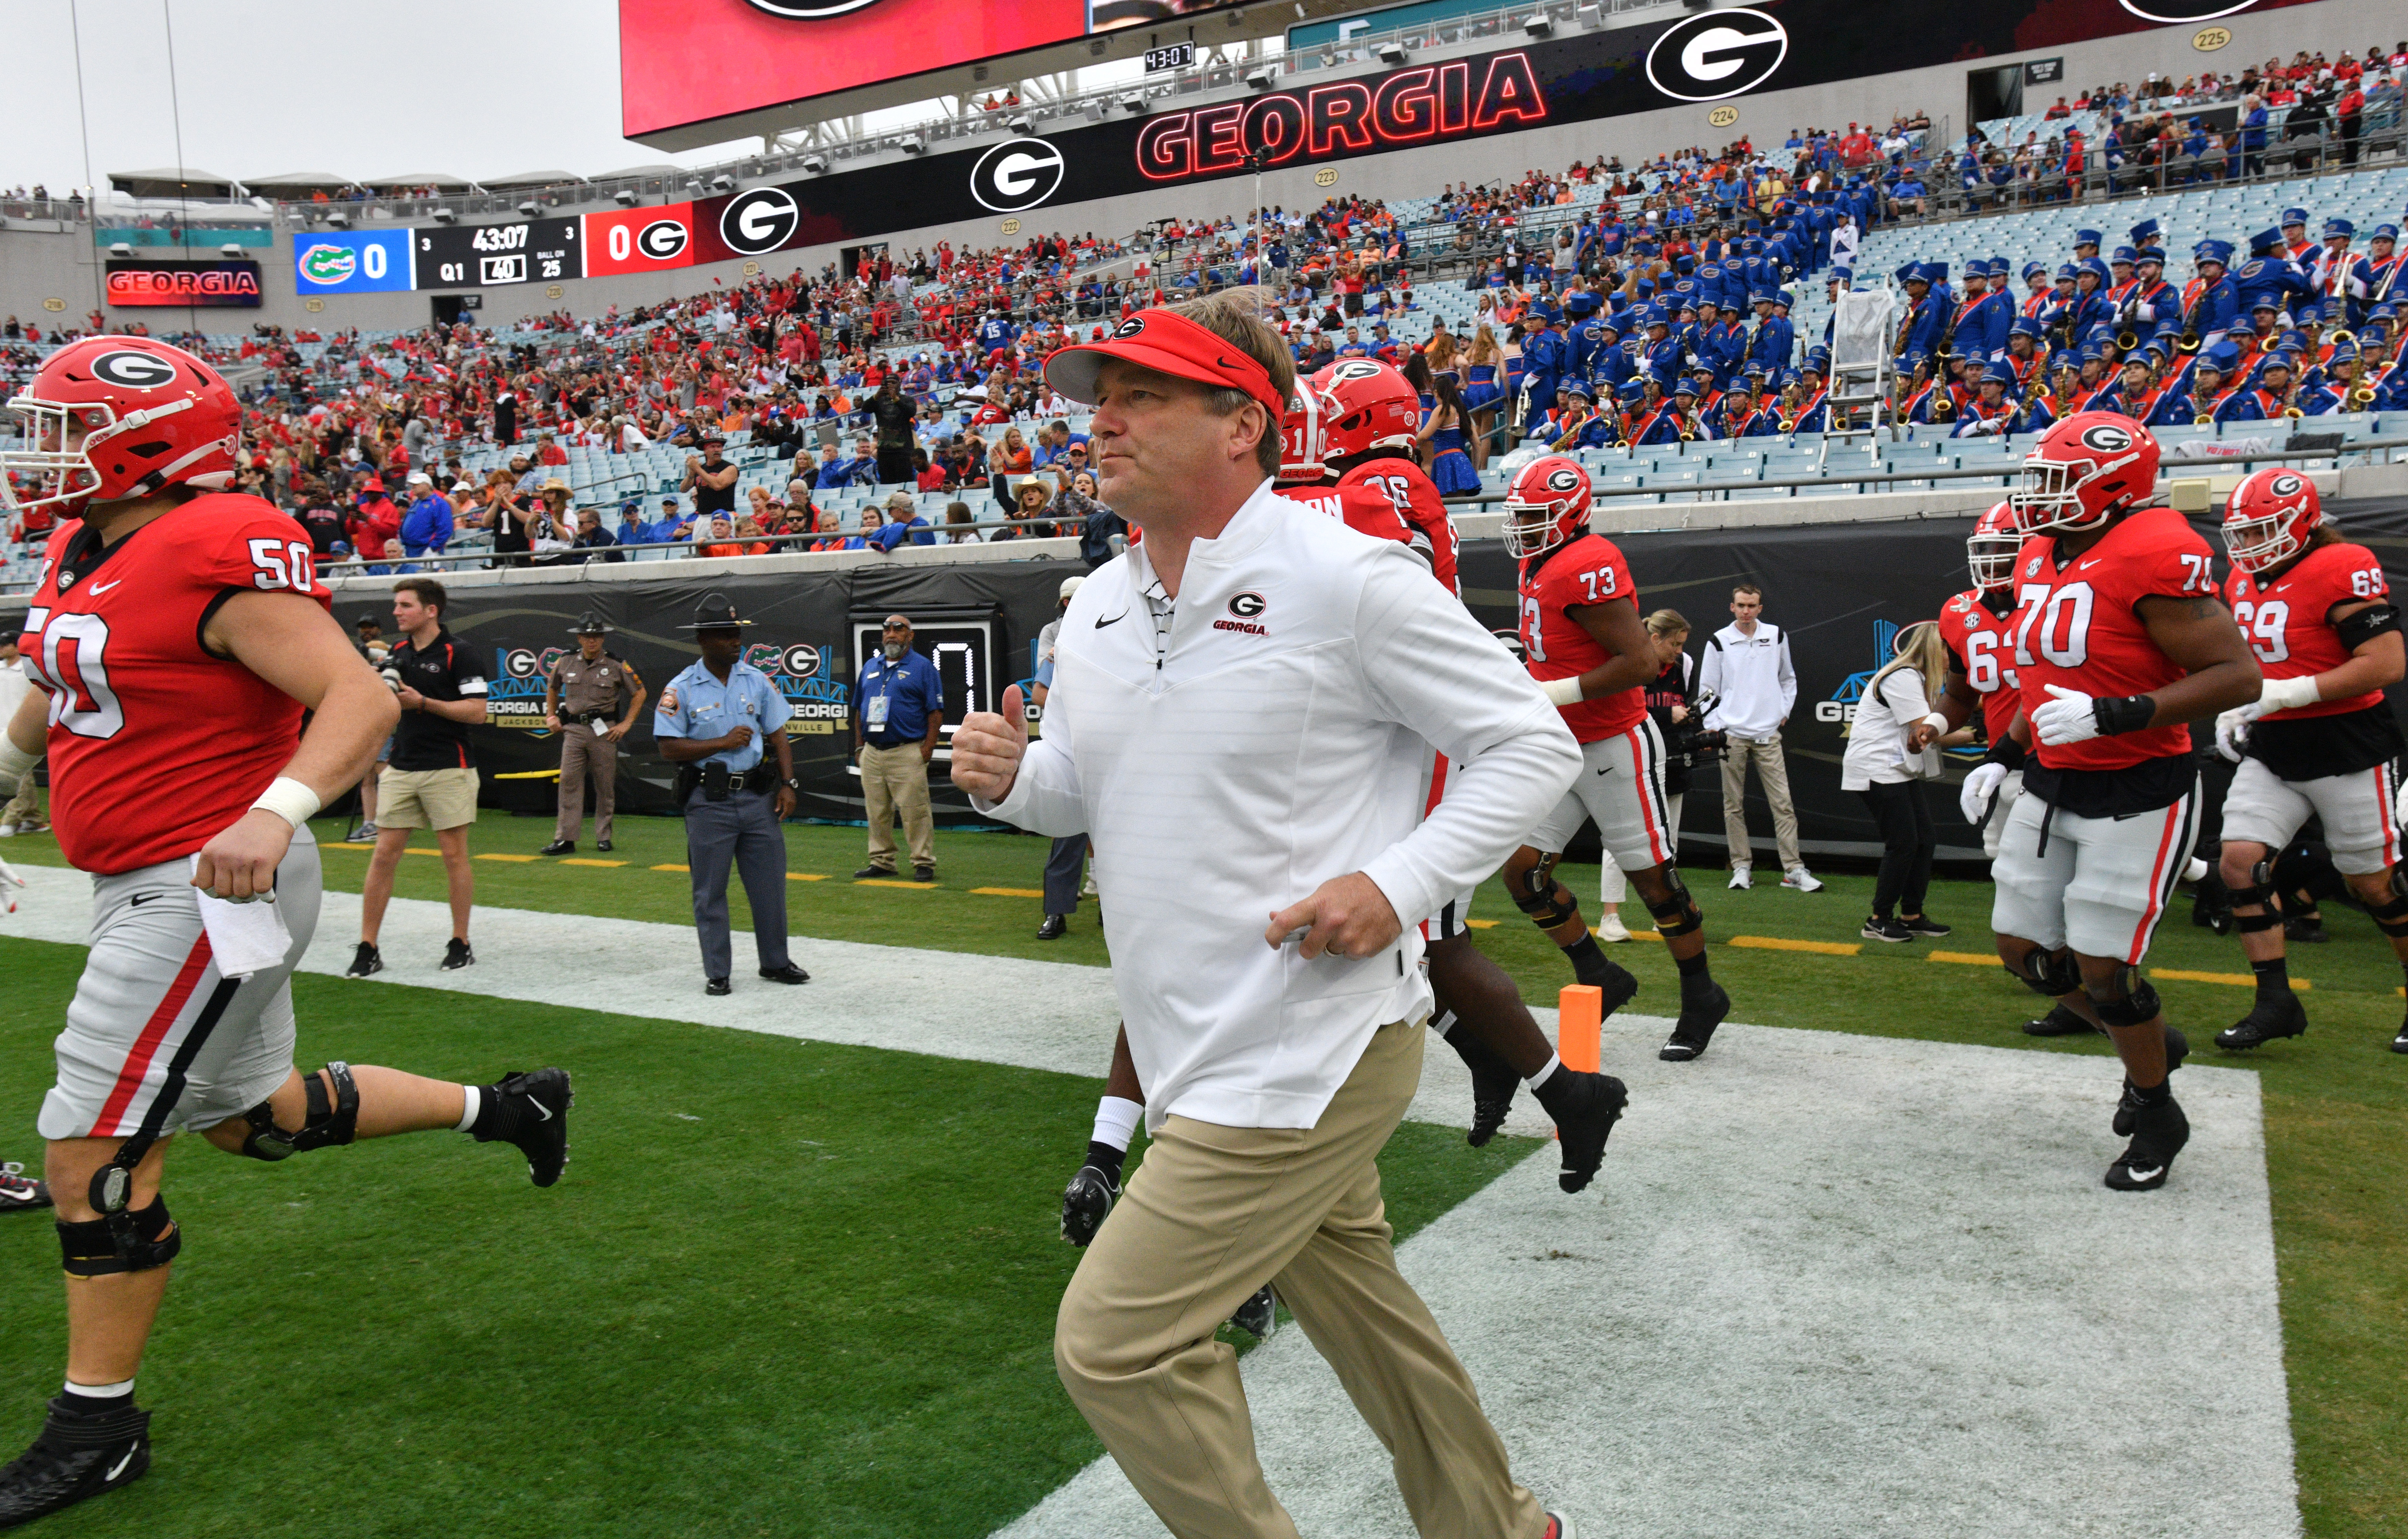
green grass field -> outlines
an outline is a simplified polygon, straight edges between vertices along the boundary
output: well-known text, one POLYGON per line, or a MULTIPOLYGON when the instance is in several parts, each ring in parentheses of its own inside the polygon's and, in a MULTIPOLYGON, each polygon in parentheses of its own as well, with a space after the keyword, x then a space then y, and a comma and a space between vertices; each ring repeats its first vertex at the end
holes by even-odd
MULTIPOLYGON (((1048 1348, 1053 1306, 1075 1257, 1051 1234, 1051 1208, 1097 1087, 1084 1079, 484 1000, 466 1024, 452 995, 380 991, 378 1018, 346 1025, 330 981, 301 981, 305 1061, 337 1056, 466 1076, 559 1060, 580 1073, 576 1161, 560 1189, 534 1193, 496 1151, 440 1136, 316 1157, 277 1172, 195 1152, 179 1158, 174 1201, 193 1231, 142 1394, 161 1410, 162 1466, 81 1530, 214 1534, 312 1514, 367 1534, 466 1521, 497 1532, 982 1533, 1029 1505, 1097 1451, 1054 1383, 1048 1348)), ((2302 1514, 2316 1539, 2398 1539, 2408 1516, 2408 1187, 2399 1177, 2408 1110, 2408 1058, 2386 1051, 2401 1015, 2401 971, 2367 919, 2332 905, 2329 945, 2293 948, 2313 1032, 2232 1060, 2207 1042, 2247 1005, 2247 988, 2165 976, 2166 971, 2246 976, 2237 943, 2171 919, 2151 954, 2158 986, 2203 1060, 2233 1062, 2261 1074, 2302 1514)), ((1725 892, 1714 871, 1692 871, 1716 954, 1742 1021, 2101 1056, 2104 1042, 2037 1042, 2017 1029, 2036 1001, 1996 967, 1931 960, 1988 952, 1986 883, 1939 883, 1928 909, 1956 937, 1840 956, 1745 942, 1856 942, 1870 879, 1830 875, 1827 893, 1725 892)), ((1046 847, 1029 837, 939 833, 935 886, 854 885, 860 829, 790 827, 790 915, 795 934, 1102 965, 1092 903, 1060 942, 1034 940, 1041 907, 1034 894, 1046 847)), ((624 819, 611 868, 480 859, 480 903, 684 923, 687 884, 677 822, 624 819)), ((0 1086, 29 1107, 48 1082, 48 1041, 78 961, 72 950, 22 942, 0 947, 12 985, 0 1007, 0 1086)), ((1460 1201, 1512 1158, 1409 1126, 1383 1162, 1400 1234, 1460 1201)), ((26 1414, 56 1385, 58 1308, 49 1235, 29 1219, 14 1256, 31 1302, 0 1362, 26 1414)), ((1569 971, 1491 885, 1480 942, 1539 1003, 1550 1003, 1569 971)), ((1669 1013, 1676 997, 1670 960, 1646 940, 1615 950, 1644 984, 1634 1009, 1669 1013)), ((531 856, 550 825, 487 813, 471 841, 480 855, 531 856)), ((428 855, 403 862, 400 895, 440 899, 440 864, 428 855)), ((328 849, 328 886, 357 889, 366 853, 328 849)), ((5 853, 22 865, 57 860, 48 839, 17 839, 5 853)), ((1595 868, 1564 872, 1594 915, 1595 868)))

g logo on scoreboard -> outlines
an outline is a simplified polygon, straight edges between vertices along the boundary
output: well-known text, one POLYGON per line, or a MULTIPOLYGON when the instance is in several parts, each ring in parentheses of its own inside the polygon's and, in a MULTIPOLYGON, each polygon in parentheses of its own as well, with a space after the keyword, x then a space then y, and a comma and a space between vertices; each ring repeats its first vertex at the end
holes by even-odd
POLYGON ((720 220, 721 239, 730 252, 740 255, 756 256, 778 250, 794 235, 799 224, 799 210, 792 196, 777 187, 761 187, 735 195, 724 209, 720 220))
POLYGON ((810 21, 824 20, 851 13, 872 4, 875 0, 749 0, 754 7, 769 14, 789 20, 810 21))
POLYGON ((1061 187, 1067 167, 1059 148, 1041 138, 1018 138, 992 147, 976 161, 969 175, 970 194, 983 207, 997 213, 1013 213, 1037 207, 1052 197, 1061 187))
POLYGON ((2118 0, 2124 9, 2148 21, 2169 23, 2195 23, 2234 14, 2251 7, 2258 0, 2118 0))
POLYGON ((1784 23, 1764 12, 1742 7, 1709 11, 1682 21, 1662 33, 1649 50, 1644 65, 1649 79, 1661 93, 1681 101, 1708 101, 1741 94, 1767 81, 1785 57, 1789 37, 1784 23))
POLYGON ((653 261, 669 261, 683 252, 690 240, 689 231, 681 221, 663 218, 644 225, 636 237, 635 245, 638 252, 653 261))
POLYGON ((175 379, 175 367, 170 361, 150 353, 129 350, 106 352, 93 359, 88 367, 94 378, 105 383, 127 389, 149 390, 171 384, 175 379))

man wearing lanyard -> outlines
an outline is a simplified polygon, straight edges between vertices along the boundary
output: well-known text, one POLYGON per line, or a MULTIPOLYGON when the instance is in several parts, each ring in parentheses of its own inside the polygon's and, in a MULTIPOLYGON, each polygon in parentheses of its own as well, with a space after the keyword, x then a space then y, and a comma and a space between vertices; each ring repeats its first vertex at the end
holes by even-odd
POLYGON ((896 874, 895 820, 899 813, 909 845, 914 882, 935 881, 932 815, 926 769, 938 741, 942 723, 943 688, 933 662, 911 647, 913 631, 908 617, 893 613, 883 621, 881 652, 866 663, 857 681, 853 739, 867 823, 867 864, 854 874, 857 879, 893 878, 896 874))
POLYGON ((1056 1317, 1056 1373, 1125 1474, 1174 1535, 1294 1539, 1297 1530, 1263 1480, 1235 1355, 1213 1332, 1268 1277, 1391 1455, 1402 1500, 1423 1539, 1570 1539, 1570 1525, 1514 1481, 1469 1377, 1394 1259, 1375 1159, 1412 1100, 1432 1003, 1417 924, 1497 869, 1535 818, 1583 772, 1572 737, 1538 686, 1399 542, 1370 540, 1275 496, 1283 415, 1295 378, 1285 347, 1240 294, 1134 313, 1101 342, 1062 348, 1044 366, 1050 386, 1092 404, 1102 495, 1147 538, 1089 576, 1062 619, 1041 740, 1028 741, 1017 685, 955 734, 952 775, 982 813, 1050 836, 1092 832, 1124 1025, 1130 1106, 1153 1135, 1142 1163, 1094 1231, 1056 1317), (1446 794, 1426 815, 1422 777, 1433 747, 1455 767, 1446 794))
POLYGON ((691 626, 702 656, 669 682, 655 710, 654 735, 664 757, 680 766, 674 795, 685 817, 694 909, 710 995, 730 994, 732 963, 726 887, 731 863, 738 869, 752 910, 760 977, 796 985, 810 979, 789 957, 785 924, 786 854, 780 821, 794 809, 796 795, 786 723, 793 709, 763 672, 741 660, 744 622, 725 595, 706 594, 691 626), (775 748, 775 770, 765 764, 765 743, 775 748))

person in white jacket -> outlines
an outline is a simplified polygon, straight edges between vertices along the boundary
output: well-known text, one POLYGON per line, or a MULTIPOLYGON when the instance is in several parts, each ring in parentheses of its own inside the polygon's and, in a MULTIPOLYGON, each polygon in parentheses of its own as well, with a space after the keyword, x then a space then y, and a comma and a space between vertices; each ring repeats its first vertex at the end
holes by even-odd
POLYGON ((1725 827, 1731 870, 1728 887, 1742 891, 1751 887, 1753 856, 1744 802, 1748 769, 1756 768, 1771 816, 1784 888, 1812 893, 1824 886, 1803 865, 1781 731, 1796 702, 1797 683, 1786 633, 1762 617, 1763 593, 1756 584, 1743 583, 1733 588, 1730 608, 1735 623, 1709 638, 1699 668, 1699 698, 1713 697, 1703 725, 1727 733, 1727 747, 1722 770, 1725 827))
POLYGON ((1949 723, 1935 708, 1947 679, 1948 651, 1936 624, 1923 621, 1898 633, 1895 657, 1867 683, 1856 704, 1842 761, 1842 789, 1857 793, 1867 804, 1884 844, 1870 914, 1859 932, 1867 939, 1893 942, 1950 934, 1949 927, 1932 921, 1923 913, 1936 846, 1935 828, 1921 783, 1940 775, 1938 747, 1914 748, 1911 738, 1948 732, 1949 723), (1915 735, 1914 728, 1928 723, 1930 733, 1915 735))
POLYGON ((1416 922, 1496 869, 1580 772, 1579 752, 1544 693, 1405 549, 1297 511, 1271 490, 1292 366, 1276 337, 1239 297, 1218 296, 1130 316, 1104 342, 1059 350, 1045 365, 1053 386, 1096 408, 1092 429, 1104 496, 1144 538, 1089 576, 1062 617, 1041 740, 1027 740, 1016 689, 956 733, 952 775, 982 812, 1043 834, 1090 833, 1128 1052, 1153 1143, 1085 1250, 1058 1314, 1054 1360, 1066 1388, 1128 1478, 1174 1534, 1294 1539, 1295 1528, 1263 1481, 1234 1354, 1213 1332, 1268 1276, 1388 1449, 1406 1507, 1426 1539, 1571 1539, 1570 1527, 1517 1484, 1467 1374, 1393 1259, 1374 1161, 1414 1095, 1431 1003, 1416 922), (1446 754, 1460 777, 1426 818, 1420 776, 1430 745, 1446 754))

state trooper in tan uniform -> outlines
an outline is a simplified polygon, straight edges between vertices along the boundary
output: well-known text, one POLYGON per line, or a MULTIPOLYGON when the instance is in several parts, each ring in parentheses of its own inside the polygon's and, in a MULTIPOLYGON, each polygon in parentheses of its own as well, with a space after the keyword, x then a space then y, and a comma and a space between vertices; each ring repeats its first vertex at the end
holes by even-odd
POLYGON ((547 678, 545 726, 560 734, 563 748, 555 840, 538 853, 548 856, 572 855, 583 819, 585 783, 589 769, 595 781, 595 818, 597 851, 612 850, 616 749, 645 703, 648 692, 631 664, 604 649, 603 638, 612 628, 595 612, 588 610, 570 631, 579 640, 579 653, 555 664, 547 678))

